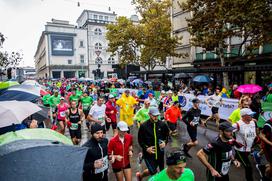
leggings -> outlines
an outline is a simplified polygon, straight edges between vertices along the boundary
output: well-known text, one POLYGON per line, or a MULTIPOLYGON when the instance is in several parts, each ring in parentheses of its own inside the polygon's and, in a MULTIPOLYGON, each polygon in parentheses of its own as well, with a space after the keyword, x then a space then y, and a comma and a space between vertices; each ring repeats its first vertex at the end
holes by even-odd
POLYGON ((249 160, 249 158, 250 152, 241 152, 236 150, 236 157, 241 163, 244 167, 245 168, 245 172, 246 180, 249 181, 253 181, 252 170, 251 164, 249 160))

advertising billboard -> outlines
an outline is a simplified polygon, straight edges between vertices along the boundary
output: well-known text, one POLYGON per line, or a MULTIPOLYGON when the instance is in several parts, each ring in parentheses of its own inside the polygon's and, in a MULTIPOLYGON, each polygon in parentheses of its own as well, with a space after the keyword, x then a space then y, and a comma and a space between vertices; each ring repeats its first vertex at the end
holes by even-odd
POLYGON ((74 51, 73 36, 69 36, 55 35, 51 35, 51 43, 52 55, 61 56, 72 56, 74 55, 74 51))

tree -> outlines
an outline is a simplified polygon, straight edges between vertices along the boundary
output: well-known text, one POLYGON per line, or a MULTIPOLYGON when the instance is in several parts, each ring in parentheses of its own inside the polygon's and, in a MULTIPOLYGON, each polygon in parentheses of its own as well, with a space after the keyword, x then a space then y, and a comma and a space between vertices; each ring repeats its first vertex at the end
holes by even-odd
MULTIPOLYGON (((225 66, 225 61, 224 50, 228 45, 227 38, 236 37, 241 39, 240 47, 237 56, 243 56, 247 55, 250 56, 253 50, 266 43, 271 41, 272 36, 271 35, 272 29, 271 24, 272 20, 271 11, 270 0, 256 0, 252 1, 248 0, 232 0, 234 1, 226 0, 189 0, 181 5, 183 10, 192 12, 193 16, 189 19, 187 19, 188 23, 189 31, 193 36, 192 40, 192 45, 205 48, 207 50, 215 50, 215 53, 219 55, 221 66, 225 66), (245 51, 242 51, 242 46, 246 46, 245 51)), ((229 87, 228 82, 228 74, 223 72, 223 87, 229 87)))
POLYGON ((108 31, 107 34, 107 38, 109 41, 109 47, 108 51, 114 53, 119 52, 119 56, 121 63, 132 63, 137 64, 149 70, 153 70, 156 65, 165 65, 167 57, 176 56, 174 57, 187 56, 184 54, 179 54, 175 52, 175 48, 181 44, 180 42, 181 38, 171 36, 171 30, 172 30, 169 11, 171 4, 169 0, 155 1, 157 0, 133 0, 133 3, 136 7, 137 11, 142 19, 136 24, 133 24, 131 21, 124 17, 119 17, 116 24, 112 24, 107 26, 108 31))
POLYGON ((18 65, 22 59, 22 54, 18 52, 13 52, 10 54, 6 51, 2 51, 3 47, 3 42, 4 44, 5 39, 4 35, 0 32, 0 68, 7 68, 8 66, 11 67, 18 65))

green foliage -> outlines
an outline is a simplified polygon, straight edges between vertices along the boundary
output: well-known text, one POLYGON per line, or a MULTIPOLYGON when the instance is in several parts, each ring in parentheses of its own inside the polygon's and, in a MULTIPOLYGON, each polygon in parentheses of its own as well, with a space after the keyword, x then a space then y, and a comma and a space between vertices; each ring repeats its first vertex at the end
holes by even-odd
POLYGON ((136 7, 137 11, 142 19, 138 23, 134 24, 128 19, 124 17, 119 17, 116 24, 112 24, 108 25, 107 39, 109 40, 109 47, 108 51, 112 52, 114 55, 118 52, 121 65, 122 64, 132 63, 140 65, 145 68, 151 70, 157 65, 164 65, 167 57, 176 56, 174 57, 187 56, 184 54, 178 54, 175 52, 175 48, 180 45, 181 38, 171 36, 171 30, 172 30, 169 11, 171 4, 169 0, 155 1, 157 0, 133 0, 133 3, 136 7))
POLYGON ((242 55, 241 48, 243 44, 246 44, 247 51, 250 51, 271 40, 272 25, 271 7, 270 0, 256 0, 252 1, 248 0, 188 0, 187 2, 182 4, 182 8, 186 11, 191 11, 194 16, 186 21, 188 21, 189 31, 193 36, 192 41, 193 45, 205 48, 208 50, 213 50, 221 44, 223 48, 227 46, 227 42, 225 40, 230 37, 238 37, 242 39, 241 46, 237 55, 242 55))
POLYGON ((22 59, 22 54, 18 52, 13 52, 10 54, 6 51, 2 51, 3 47, 3 42, 4 44, 5 39, 4 35, 1 33, 0 34, 0 68, 7 68, 8 66, 10 67, 18 65, 22 59))

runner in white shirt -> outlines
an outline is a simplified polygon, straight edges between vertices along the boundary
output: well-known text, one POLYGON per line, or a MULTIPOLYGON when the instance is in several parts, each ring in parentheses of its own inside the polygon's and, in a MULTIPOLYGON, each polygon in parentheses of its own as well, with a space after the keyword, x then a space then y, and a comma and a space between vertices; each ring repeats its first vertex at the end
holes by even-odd
POLYGON ((104 99, 105 98, 99 97, 96 104, 95 105, 91 107, 89 114, 87 118, 91 123, 98 123, 104 128, 104 132, 106 130, 105 127, 105 121, 107 118, 105 112, 106 109, 106 105, 104 103, 104 99))
POLYGON ((220 91, 219 89, 216 89, 214 95, 208 97, 205 102, 206 102, 206 103, 209 107, 210 108, 211 108, 212 115, 206 119, 204 123, 205 123, 210 120, 213 119, 217 120, 216 121, 217 128, 218 126, 219 128, 220 118, 219 114, 218 111, 219 113, 219 108, 222 104, 222 98, 220 95, 219 97, 220 91))
POLYGON ((257 128, 256 123, 252 117, 255 113, 256 112, 252 112, 252 110, 248 108, 244 108, 240 110, 241 117, 241 121, 240 119, 237 123, 233 124, 234 129, 235 128, 234 132, 236 133, 236 141, 239 143, 243 145, 243 146, 239 148, 235 147, 236 153, 236 157, 243 165, 245 169, 246 180, 249 181, 253 181, 252 170, 251 164, 249 160, 249 158, 253 144, 257 135, 257 128))

